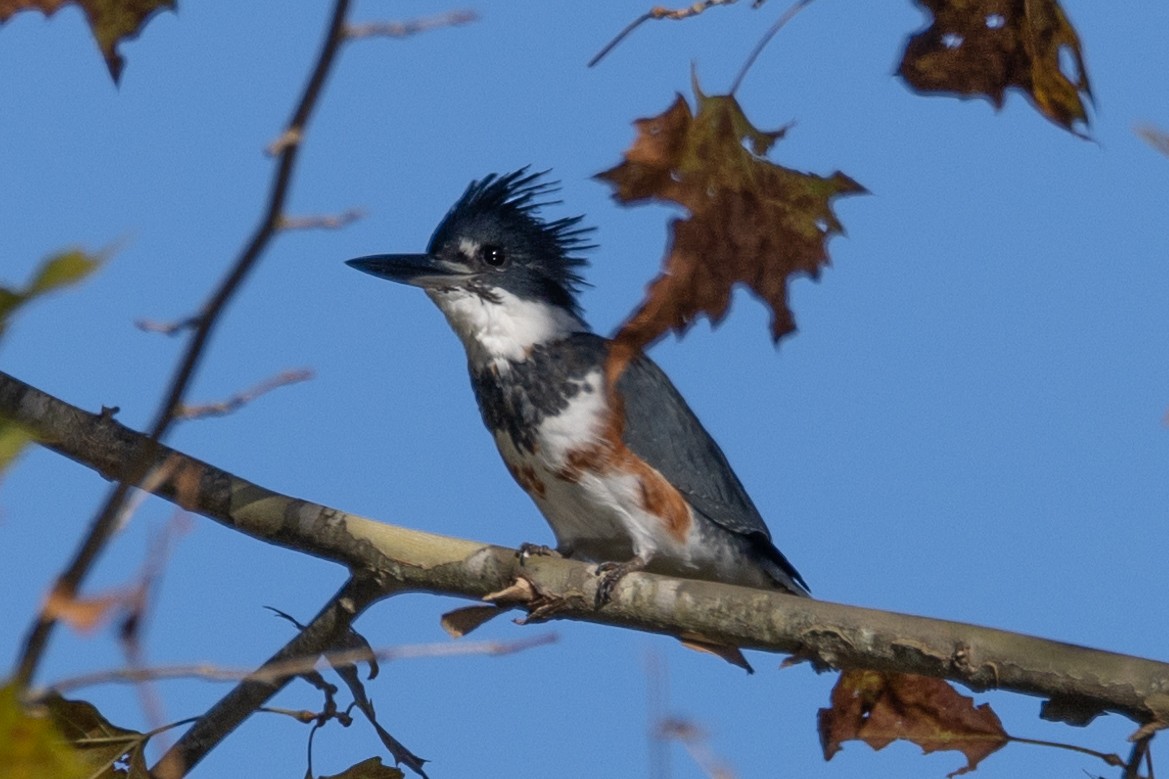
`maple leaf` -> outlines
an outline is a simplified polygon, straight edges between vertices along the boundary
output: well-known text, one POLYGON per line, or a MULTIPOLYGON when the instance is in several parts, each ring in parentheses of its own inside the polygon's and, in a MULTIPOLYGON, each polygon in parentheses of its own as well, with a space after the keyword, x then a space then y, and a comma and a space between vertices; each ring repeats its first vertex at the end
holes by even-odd
POLYGON ((827 239, 843 230, 830 205, 835 196, 865 192, 864 188, 839 171, 826 178, 774 165, 763 157, 788 128, 768 132, 754 128, 732 96, 704 96, 695 81, 696 115, 681 94, 662 115, 636 120, 637 136, 619 165, 596 176, 612 185, 614 199, 627 204, 651 200, 668 201, 686 207, 689 217, 672 221, 672 235, 663 270, 648 288, 646 298, 620 328, 611 358, 611 371, 619 372, 629 358, 670 330, 683 334, 698 314, 706 314, 715 325, 726 315, 734 285, 744 283, 772 309, 771 334, 774 341, 795 330, 794 316, 788 305, 788 280, 799 272, 815 278, 828 262, 827 239))
POLYGON ((934 16, 932 24, 909 38, 898 73, 913 89, 924 92, 950 92, 965 96, 985 96, 999 109, 1003 105, 1006 88, 1022 89, 1047 119, 1084 138, 1075 128, 1076 123, 1089 124, 1083 98, 1092 99, 1080 39, 1057 0, 916 0, 934 16), (1060 68, 1064 54, 1076 70, 1069 76, 1060 68))
POLYGON ((48 17, 65 5, 71 3, 82 9, 115 83, 119 81, 124 62, 117 49, 120 42, 137 36, 147 21, 156 11, 174 9, 176 0, 0 0, 0 24, 4 23, 16 12, 24 10, 40 10, 48 17))
POLYGON ((958 750, 966 756, 967 765, 947 776, 952 777, 974 770, 979 762, 1011 741, 994 711, 986 703, 975 707, 971 698, 959 694, 944 680, 902 673, 886 673, 868 670, 843 671, 831 693, 831 707, 819 710, 818 727, 825 759, 829 759, 842 748, 841 741, 862 740, 878 751, 897 739, 905 739, 917 744, 927 753, 939 750, 958 750))

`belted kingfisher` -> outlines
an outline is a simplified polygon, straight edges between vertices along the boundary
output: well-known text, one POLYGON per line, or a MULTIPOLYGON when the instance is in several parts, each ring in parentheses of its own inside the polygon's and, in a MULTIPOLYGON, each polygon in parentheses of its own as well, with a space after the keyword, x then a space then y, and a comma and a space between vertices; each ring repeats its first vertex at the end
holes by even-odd
POLYGON ((425 253, 373 255, 348 261, 351 266, 375 276, 422 288, 445 316, 465 347, 473 389, 483 418, 511 475, 534 501, 554 531, 560 555, 599 563, 598 603, 604 603, 619 578, 636 569, 808 595, 804 579, 773 544, 769 530, 724 455, 662 370, 644 354, 632 360, 610 388, 606 386, 605 361, 613 342, 589 330, 577 299, 589 231, 577 217, 546 221, 538 213, 558 186, 525 169, 472 182, 436 228, 425 253))

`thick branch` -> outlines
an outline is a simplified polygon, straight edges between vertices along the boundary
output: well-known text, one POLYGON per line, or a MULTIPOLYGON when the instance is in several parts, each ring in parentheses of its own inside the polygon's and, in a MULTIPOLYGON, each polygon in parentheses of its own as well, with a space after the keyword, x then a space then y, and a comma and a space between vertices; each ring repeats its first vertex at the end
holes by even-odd
MULTIPOLYGON (((155 465, 174 459, 154 493, 257 538, 344 564, 356 572, 371 572, 394 588, 479 598, 507 587, 518 578, 529 580, 538 594, 556 597, 555 616, 799 656, 827 666, 893 670, 951 679, 977 690, 998 688, 1051 698, 1047 716, 1081 724, 1102 711, 1120 712, 1143 724, 1169 722, 1169 664, 988 628, 798 598, 775 592, 637 573, 622 579, 611 602, 599 611, 592 606, 596 583, 591 567, 574 561, 538 557, 521 562, 513 550, 472 541, 443 537, 376 522, 320 505, 280 495, 174 451, 160 447, 155 465)), ((0 413, 42 434, 45 445, 115 480, 140 453, 146 438, 103 415, 88 414, 0 372, 0 413)))

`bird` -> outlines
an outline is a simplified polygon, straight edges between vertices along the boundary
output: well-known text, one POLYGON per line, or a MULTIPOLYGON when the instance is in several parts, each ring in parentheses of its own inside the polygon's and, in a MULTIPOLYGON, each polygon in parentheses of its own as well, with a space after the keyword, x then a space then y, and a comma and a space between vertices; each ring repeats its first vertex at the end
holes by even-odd
POLYGON ((541 210, 562 201, 547 199, 560 188, 544 171, 532 173, 528 167, 472 181, 437 226, 424 253, 370 255, 346 261, 348 265, 376 277, 421 288, 438 307, 465 348, 473 391, 482 417, 510 474, 533 500, 555 534, 556 547, 524 546, 596 564, 598 608, 610 600, 620 579, 634 570, 809 595, 808 584, 773 542, 770 531, 725 456, 662 369, 641 352, 615 377, 607 379, 606 362, 615 344, 587 326, 578 297, 593 228, 582 226, 583 216, 546 220, 541 210))

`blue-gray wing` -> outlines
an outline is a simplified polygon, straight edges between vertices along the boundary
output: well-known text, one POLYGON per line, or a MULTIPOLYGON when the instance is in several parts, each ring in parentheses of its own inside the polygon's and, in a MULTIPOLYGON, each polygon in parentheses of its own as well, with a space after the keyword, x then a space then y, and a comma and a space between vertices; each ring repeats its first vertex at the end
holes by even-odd
POLYGON ((759 551, 779 569, 772 573, 777 581, 790 589, 789 579, 807 590, 807 586, 798 572, 773 544, 768 528, 719 447, 702 425, 664 372, 648 357, 642 356, 634 360, 619 377, 616 387, 624 405, 626 419, 623 440, 629 449, 657 470, 685 496, 695 510, 723 528, 751 539, 759 551))

